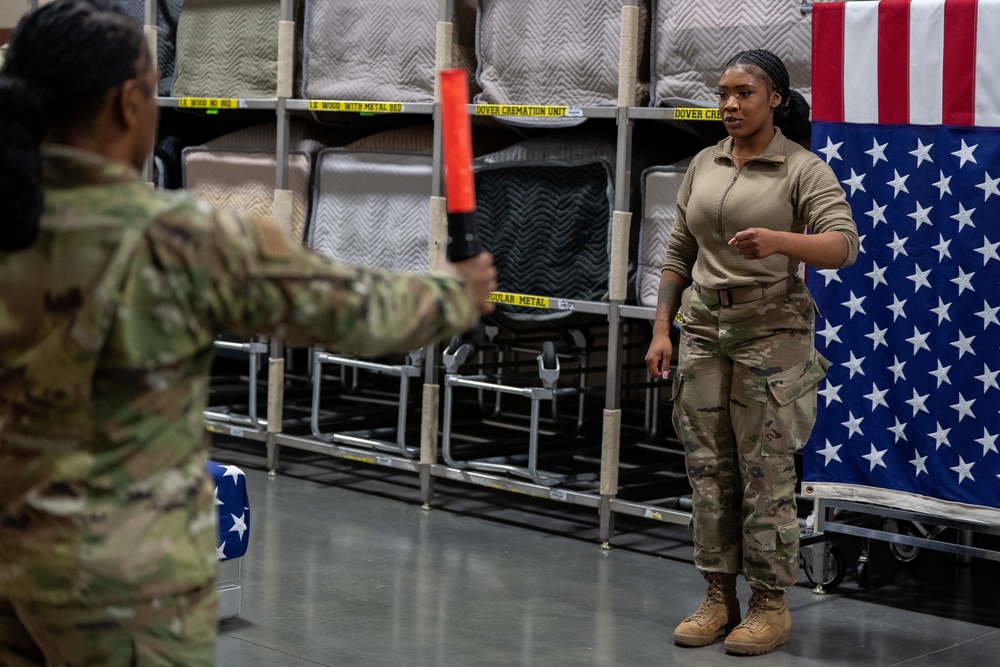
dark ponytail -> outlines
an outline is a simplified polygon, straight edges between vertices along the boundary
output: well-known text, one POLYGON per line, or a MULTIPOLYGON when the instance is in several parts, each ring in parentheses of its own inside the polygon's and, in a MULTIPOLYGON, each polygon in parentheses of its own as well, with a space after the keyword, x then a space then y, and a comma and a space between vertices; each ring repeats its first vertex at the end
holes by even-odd
POLYGON ((782 102, 774 111, 774 124, 790 139, 797 142, 807 137, 810 131, 809 113, 810 109, 809 104, 799 92, 790 89, 788 71, 782 60, 772 52, 762 49, 756 49, 741 52, 732 57, 725 65, 724 70, 737 65, 752 65, 759 70, 770 89, 779 92, 782 102))
POLYGON ((13 252, 30 246, 37 238, 43 205, 41 142, 51 128, 88 122, 99 110, 108 91, 137 75, 136 65, 145 47, 141 26, 119 12, 116 4, 108 0, 56 0, 37 9, 25 16, 14 30, 0 74, 0 204, 5 212, 0 218, 0 252, 13 252))

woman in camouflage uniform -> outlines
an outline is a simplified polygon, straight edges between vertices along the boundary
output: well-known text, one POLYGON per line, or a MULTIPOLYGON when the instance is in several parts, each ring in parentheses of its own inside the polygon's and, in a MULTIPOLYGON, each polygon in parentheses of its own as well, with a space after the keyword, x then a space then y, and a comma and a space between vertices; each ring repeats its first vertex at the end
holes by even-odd
POLYGON ((796 276, 800 261, 819 268, 835 269, 852 265, 858 251, 858 235, 844 191, 825 162, 794 142, 808 134, 808 103, 790 88, 786 66, 771 52, 758 50, 739 53, 726 64, 718 85, 719 109, 729 137, 694 157, 679 192, 676 219, 662 273, 652 342, 645 358, 652 377, 667 378, 672 352, 670 329, 676 317, 681 329, 674 389, 674 427, 685 448, 688 476, 692 486, 695 563, 708 582, 708 595, 697 612, 678 625, 673 638, 678 645, 705 646, 724 636, 726 651, 741 654, 767 653, 790 639, 791 620, 783 594, 797 578, 799 529, 796 519, 794 453, 804 445, 816 419, 817 386, 828 364, 814 349, 815 307, 808 290, 796 276), (752 591, 746 620, 741 621, 735 577, 742 571, 752 591))
POLYGON ((486 298, 496 285, 492 259, 484 254, 431 275, 390 274, 337 265, 292 243, 273 221, 216 211, 186 193, 153 192, 138 173, 152 147, 157 125, 156 74, 140 27, 112 10, 105 0, 57 0, 27 15, 15 30, 0 76, 0 305, 0 665, 213 665, 215 635, 215 510, 205 466, 208 448, 202 419, 216 334, 271 335, 297 345, 320 344, 359 354, 409 350, 469 329, 490 306, 486 298))

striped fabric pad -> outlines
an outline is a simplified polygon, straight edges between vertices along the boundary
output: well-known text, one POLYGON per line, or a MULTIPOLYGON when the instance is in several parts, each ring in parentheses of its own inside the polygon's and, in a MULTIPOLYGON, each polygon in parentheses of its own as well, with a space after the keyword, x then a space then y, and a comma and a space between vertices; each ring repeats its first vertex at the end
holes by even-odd
MULTIPOLYGON (((270 123, 238 131, 211 141, 201 146, 184 148, 182 158, 184 185, 215 207, 238 210, 252 215, 273 216, 273 205, 276 179, 276 126, 270 123)), ((292 122, 288 174, 288 189, 293 192, 293 209, 289 232, 292 238, 301 241, 304 236, 307 217, 314 156, 323 148, 323 144, 310 138, 303 123, 292 122)))
MULTIPOLYGON (((588 133, 573 132, 555 137, 528 140, 476 160, 477 217, 485 248, 492 253, 497 267, 499 292, 591 301, 606 300, 608 294, 610 229, 614 205, 613 175, 614 169, 614 143, 606 137, 588 133)), ((501 305, 492 317, 501 326, 513 328, 563 322, 573 313, 561 310, 512 308, 501 305)))
MULTIPOLYGON (((359 100, 429 103, 434 101, 435 51, 438 0, 369 0, 361 4, 353 0, 307 0, 305 11, 303 77, 303 96, 310 99, 359 100)), ((456 66, 470 66, 469 58, 460 46, 456 46, 456 66)))
POLYGON ((268 98, 276 95, 277 79, 279 0, 185 0, 178 24, 176 74, 172 95, 178 97, 268 98))
MULTIPOLYGON (((577 106, 616 106, 618 98, 619 62, 622 2, 567 2, 563 0, 480 0, 476 47, 478 63, 477 79, 482 91, 474 100, 482 104, 577 106)), ((507 116, 502 119, 513 124, 559 126, 577 125, 585 121, 579 117, 551 119, 507 116)), ((648 46, 644 42, 638 53, 637 67, 641 78, 648 78, 648 46)), ((641 0, 640 5, 641 35, 648 35, 649 0, 641 0)))
POLYGON ((390 270, 426 271, 428 267, 430 216, 433 170, 433 136, 431 126, 416 128, 407 128, 380 133, 342 147, 327 149, 318 154, 308 246, 321 254, 340 262, 390 270))
POLYGON ((781 57, 789 71, 791 87, 810 100, 811 24, 809 16, 802 13, 800 0, 748 0, 739 3, 709 2, 702 0, 654 0, 653 70, 652 75, 652 105, 680 107, 692 106, 717 107, 715 91, 724 64, 739 51, 766 47, 781 57))
POLYGON ((642 173, 642 216, 638 252, 638 262, 636 274, 636 293, 639 306, 656 307, 662 265, 666 255, 667 246, 676 216, 677 197, 690 160, 685 160, 671 165, 650 167, 642 173))

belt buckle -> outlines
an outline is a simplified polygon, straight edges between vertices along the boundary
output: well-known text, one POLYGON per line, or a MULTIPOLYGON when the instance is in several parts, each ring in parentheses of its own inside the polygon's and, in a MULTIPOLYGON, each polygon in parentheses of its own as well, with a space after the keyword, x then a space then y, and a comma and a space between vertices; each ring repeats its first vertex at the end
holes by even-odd
POLYGON ((716 290, 717 300, 721 307, 729 307, 733 306, 733 294, 731 288, 725 288, 720 290, 716 290), (726 295, 724 300, 723 295, 726 295))

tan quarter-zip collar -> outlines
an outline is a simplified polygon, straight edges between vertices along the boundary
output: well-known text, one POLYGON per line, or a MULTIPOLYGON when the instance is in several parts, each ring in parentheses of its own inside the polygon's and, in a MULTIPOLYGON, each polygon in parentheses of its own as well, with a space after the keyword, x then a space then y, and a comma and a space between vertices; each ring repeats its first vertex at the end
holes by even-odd
MULTIPOLYGON (((782 133, 780 129, 776 127, 774 136, 764 150, 750 161, 767 162, 780 164, 785 162, 785 143, 787 140, 782 133)), ((727 137, 719 142, 713 150, 712 157, 717 160, 723 159, 731 163, 731 154, 733 143, 733 137, 727 137)))

